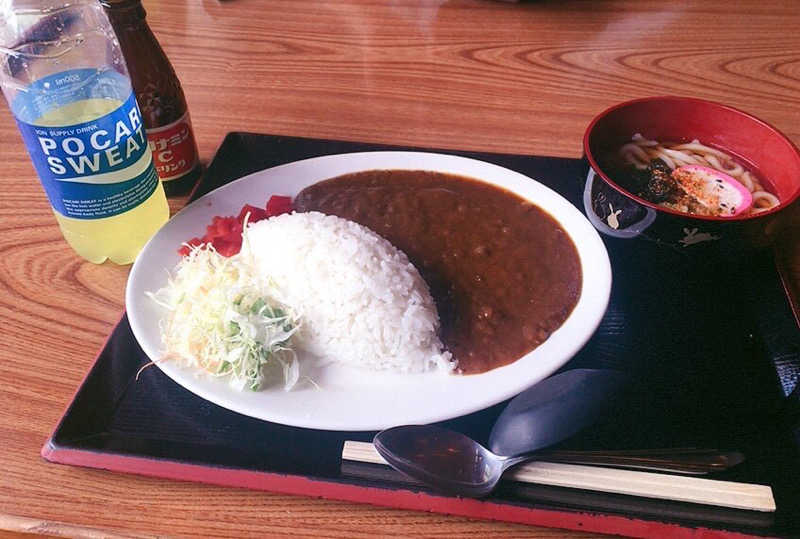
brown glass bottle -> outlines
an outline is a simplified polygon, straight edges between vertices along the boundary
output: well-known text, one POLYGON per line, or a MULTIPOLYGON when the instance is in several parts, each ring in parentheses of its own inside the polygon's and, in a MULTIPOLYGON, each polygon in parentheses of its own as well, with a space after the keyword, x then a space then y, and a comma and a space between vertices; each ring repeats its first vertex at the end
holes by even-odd
POLYGON ((183 91, 173 68, 146 21, 146 12, 140 0, 101 0, 120 43, 143 119, 153 156, 154 164, 168 196, 184 194, 191 190, 199 177, 201 170, 197 148, 183 91))

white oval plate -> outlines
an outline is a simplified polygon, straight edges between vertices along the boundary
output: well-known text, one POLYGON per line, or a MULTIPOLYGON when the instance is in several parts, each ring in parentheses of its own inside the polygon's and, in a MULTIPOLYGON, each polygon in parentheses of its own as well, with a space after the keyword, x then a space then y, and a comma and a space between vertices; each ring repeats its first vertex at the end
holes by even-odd
POLYGON ((157 366, 177 383, 201 397, 236 412, 264 420, 298 427, 347 431, 376 430, 404 424, 422 424, 444 420, 480 410, 512 397, 546 377, 564 364, 581 348, 596 329, 607 307, 611 284, 611 270, 607 252, 596 230, 575 207, 555 192, 528 177, 493 164, 457 156, 417 152, 366 152, 318 157, 291 163, 254 173, 215 190, 189 205, 170 220, 148 243, 138 257, 130 273, 126 293, 127 312, 133 333, 147 355, 154 360, 162 356, 159 322, 165 312, 144 293, 157 290, 167 283, 167 274, 179 261, 177 250, 183 241, 203 234, 214 215, 237 215, 245 202, 261 207, 272 194, 296 196, 306 186, 343 174, 372 169, 403 169, 439 171, 472 177, 507 189, 543 208, 560 223, 572 239, 579 253, 583 277, 580 299, 568 319, 540 346, 511 364, 477 375, 418 374, 408 375, 375 372, 332 364, 312 374, 319 388, 308 384, 288 392, 279 387, 254 392, 234 390, 223 380, 205 376, 174 361, 156 362, 157 366))

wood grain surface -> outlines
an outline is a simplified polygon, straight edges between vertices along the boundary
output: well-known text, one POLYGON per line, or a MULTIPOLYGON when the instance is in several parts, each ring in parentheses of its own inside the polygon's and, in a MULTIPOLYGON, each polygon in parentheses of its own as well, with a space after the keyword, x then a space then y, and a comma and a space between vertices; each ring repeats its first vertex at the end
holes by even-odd
MULTIPOLYGON (((800 143, 800 10, 793 0, 724 1, 572 0, 505 3, 482 0, 270 0, 145 0, 149 20, 184 85, 203 161, 209 161, 225 133, 233 130, 439 147, 578 157, 584 128, 595 114, 618 101, 648 95, 681 94, 721 101, 758 115, 800 143)), ((0 529, 67 536, 132 535, 399 537, 559 537, 562 531, 131 476, 44 463, 38 453, 122 310, 128 267, 84 263, 64 243, 7 107, 0 105, 0 338, 0 529)), ((800 256, 794 242, 787 242, 791 269, 790 281, 800 282, 800 256)))

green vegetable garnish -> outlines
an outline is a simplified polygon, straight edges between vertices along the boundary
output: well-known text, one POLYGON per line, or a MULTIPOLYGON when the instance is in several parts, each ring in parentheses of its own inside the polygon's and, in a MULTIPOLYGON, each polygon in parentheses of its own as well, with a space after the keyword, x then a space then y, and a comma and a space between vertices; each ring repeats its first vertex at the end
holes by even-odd
POLYGON ((291 343, 292 336, 299 328, 299 315, 277 299, 277 291, 271 283, 264 283, 251 264, 240 255, 222 257, 210 245, 192 249, 190 254, 182 259, 167 287, 150 296, 171 312, 162 325, 162 338, 168 355, 181 357, 188 363, 199 367, 216 376, 229 377, 231 384, 241 389, 259 390, 263 385, 267 365, 274 364, 283 372, 285 389, 291 388, 299 379, 299 370, 291 343))

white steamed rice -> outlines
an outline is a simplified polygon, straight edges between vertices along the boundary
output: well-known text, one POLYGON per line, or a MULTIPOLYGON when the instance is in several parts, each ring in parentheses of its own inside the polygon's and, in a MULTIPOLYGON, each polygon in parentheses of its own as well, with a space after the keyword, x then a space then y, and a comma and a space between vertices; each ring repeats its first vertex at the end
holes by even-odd
POLYGON ((252 255, 261 275, 269 275, 284 296, 282 300, 302 315, 302 326, 295 339, 297 346, 319 357, 366 368, 411 373, 434 370, 453 371, 455 364, 438 337, 439 321, 435 305, 425 282, 405 254, 371 230, 351 221, 317 212, 283 214, 248 226, 243 253, 252 255))

